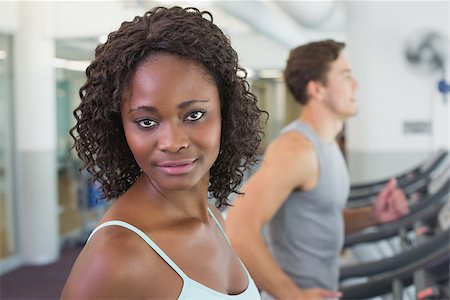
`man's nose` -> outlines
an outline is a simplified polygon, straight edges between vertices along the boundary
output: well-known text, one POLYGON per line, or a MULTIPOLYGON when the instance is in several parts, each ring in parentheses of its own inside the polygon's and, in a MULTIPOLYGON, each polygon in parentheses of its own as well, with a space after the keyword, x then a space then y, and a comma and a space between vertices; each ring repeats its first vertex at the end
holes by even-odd
POLYGON ((354 77, 353 79, 353 89, 356 90, 359 88, 359 83, 354 77))

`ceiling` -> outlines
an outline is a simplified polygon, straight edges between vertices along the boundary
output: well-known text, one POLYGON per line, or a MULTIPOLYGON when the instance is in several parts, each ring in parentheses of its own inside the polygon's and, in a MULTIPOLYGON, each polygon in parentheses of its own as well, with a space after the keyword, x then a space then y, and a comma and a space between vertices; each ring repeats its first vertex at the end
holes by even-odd
MULTIPOLYGON (((233 46, 239 54, 241 59, 247 67, 255 69, 280 69, 284 63, 288 50, 298 45, 314 39, 329 38, 344 39, 345 20, 346 16, 345 3, 336 0, 322 1, 261 1, 257 0, 245 1, 168 1, 124 0, 118 2, 123 13, 122 21, 128 19, 130 14, 141 14, 153 6, 193 6, 203 10, 208 10, 213 14, 214 22, 229 36, 233 46), (265 49, 263 54, 260 49, 265 49)), ((92 60, 95 46, 99 43, 100 35, 92 36, 62 37, 56 38, 56 57, 71 60, 92 60)))

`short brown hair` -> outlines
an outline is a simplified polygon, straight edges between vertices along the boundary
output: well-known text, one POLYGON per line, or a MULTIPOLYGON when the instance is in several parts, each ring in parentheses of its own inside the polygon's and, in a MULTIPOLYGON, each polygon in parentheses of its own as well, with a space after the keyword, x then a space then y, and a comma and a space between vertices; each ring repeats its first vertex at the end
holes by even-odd
POLYGON ((345 45, 344 43, 333 41, 335 40, 325 40, 308 43, 291 50, 284 73, 285 82, 293 95, 296 101, 304 105, 308 100, 306 89, 308 82, 312 80, 326 83, 326 74, 328 73, 331 63, 337 59, 345 45))

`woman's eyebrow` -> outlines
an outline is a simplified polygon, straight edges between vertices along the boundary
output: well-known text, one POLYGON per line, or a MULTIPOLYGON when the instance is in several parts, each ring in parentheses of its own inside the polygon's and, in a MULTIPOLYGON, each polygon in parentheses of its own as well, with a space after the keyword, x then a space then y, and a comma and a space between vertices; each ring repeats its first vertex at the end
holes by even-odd
POLYGON ((178 105, 177 104, 177 108, 182 109, 187 107, 196 103, 207 103, 210 101, 207 99, 203 100, 190 100, 183 102, 178 105))
POLYGON ((141 111, 152 112, 156 112, 158 111, 155 107, 151 106, 142 105, 144 106, 139 106, 135 108, 131 108, 128 112, 129 113, 131 113, 135 111, 141 111))
MULTIPOLYGON (((130 113, 131 113, 135 111, 156 112, 159 110, 155 107, 153 106, 143 105, 133 108, 132 108, 127 112, 130 113)), ((179 109, 183 109, 196 103, 207 103, 210 101, 207 99, 203 100, 191 100, 185 101, 177 105, 178 110, 179 109)))

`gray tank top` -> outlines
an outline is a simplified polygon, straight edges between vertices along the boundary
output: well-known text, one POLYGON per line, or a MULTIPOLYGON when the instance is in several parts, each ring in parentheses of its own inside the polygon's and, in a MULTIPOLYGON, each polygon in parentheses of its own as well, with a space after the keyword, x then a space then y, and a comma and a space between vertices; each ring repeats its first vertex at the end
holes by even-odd
POLYGON ((283 270, 297 283, 300 288, 322 288, 334 290, 338 290, 339 266, 339 255, 343 245, 344 233, 343 211, 349 194, 350 181, 345 161, 337 143, 327 144, 321 141, 311 129, 304 123, 297 120, 282 129, 281 134, 291 131, 296 131, 305 136, 313 146, 318 158, 320 175, 316 187, 308 191, 294 191, 282 205, 268 225, 268 245, 275 259, 283 270))

